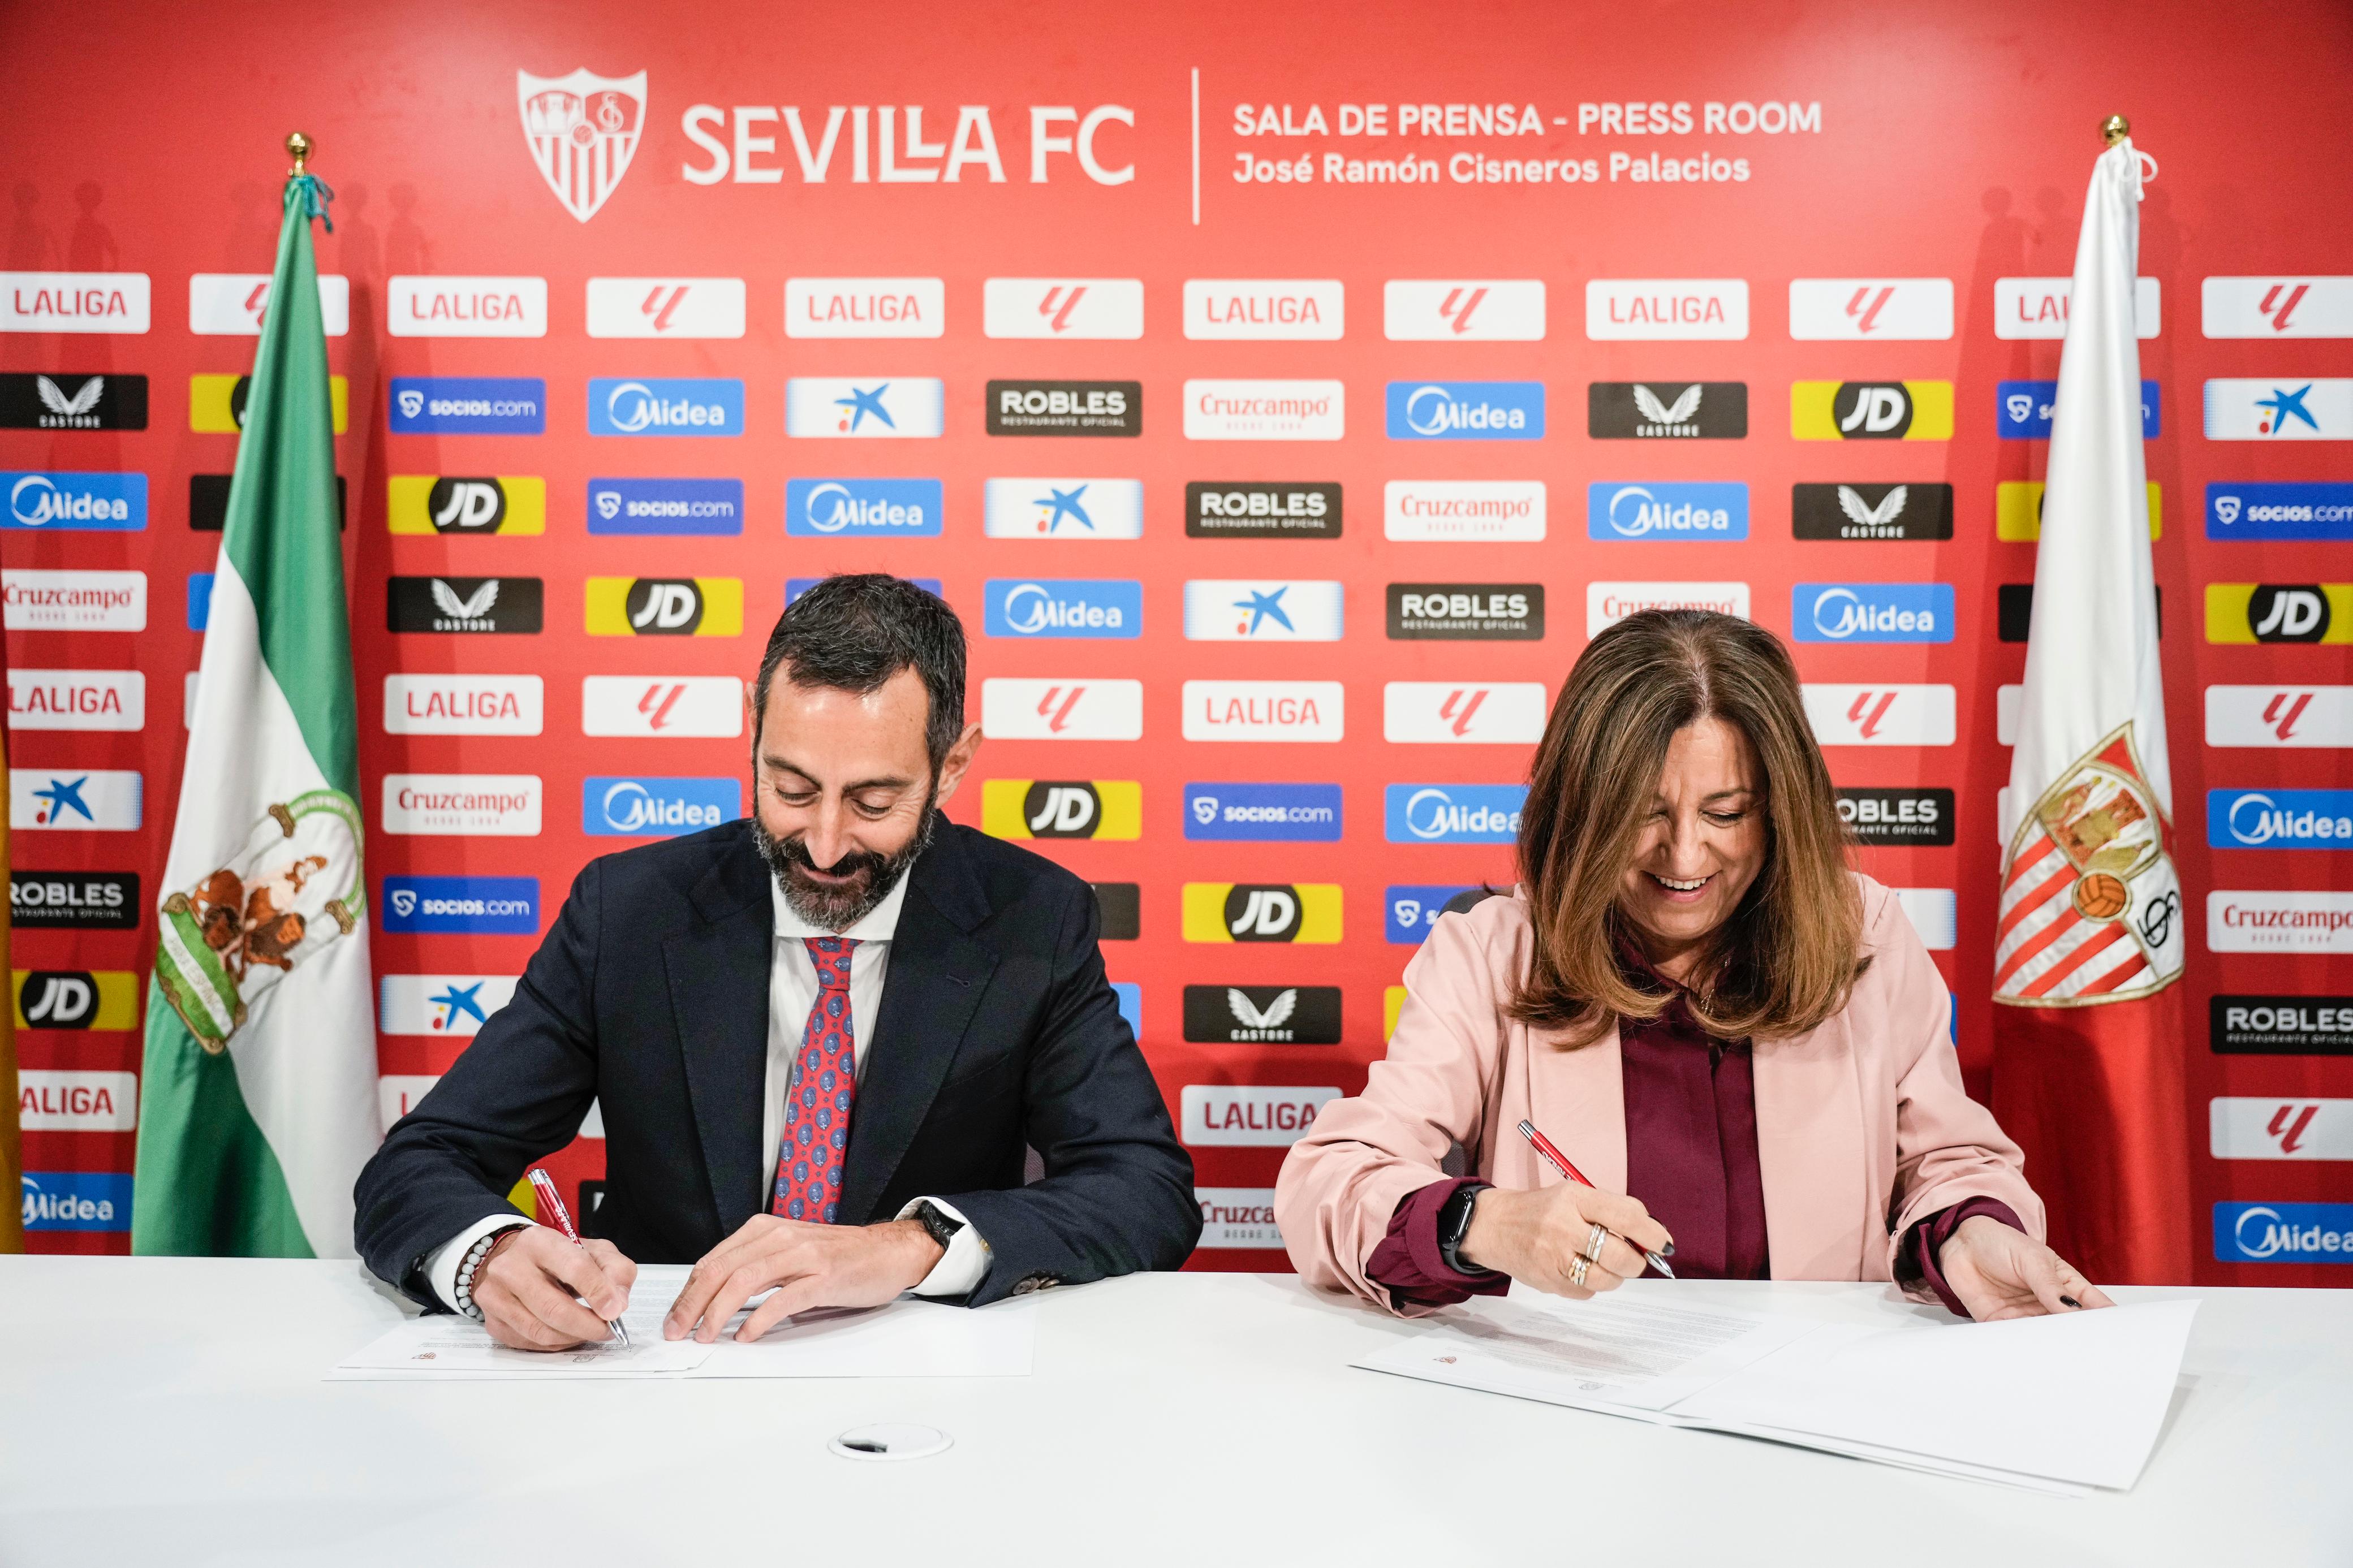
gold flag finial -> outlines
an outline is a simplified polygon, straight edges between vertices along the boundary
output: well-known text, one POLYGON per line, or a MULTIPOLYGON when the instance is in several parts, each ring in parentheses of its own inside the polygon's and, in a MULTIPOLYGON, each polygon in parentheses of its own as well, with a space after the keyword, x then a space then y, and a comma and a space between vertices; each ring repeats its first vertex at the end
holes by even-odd
POLYGON ((2120 114, 2111 114, 2101 122, 2100 131, 2105 146, 2112 147, 2129 134, 2130 124, 2127 119, 2120 114))
POLYGON ((306 173, 307 161, 314 150, 314 143, 307 135, 298 131, 289 135, 284 142, 285 148, 293 160, 291 174, 300 175, 306 173))

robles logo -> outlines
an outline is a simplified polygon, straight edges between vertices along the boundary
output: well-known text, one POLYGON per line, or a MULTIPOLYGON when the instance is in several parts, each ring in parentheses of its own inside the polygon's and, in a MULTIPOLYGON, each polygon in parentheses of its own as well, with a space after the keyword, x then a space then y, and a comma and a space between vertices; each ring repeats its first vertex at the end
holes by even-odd
POLYGON ((1509 844, 1516 839, 1527 790, 1525 785, 1391 784, 1385 789, 1385 838, 1391 843, 1461 843, 1509 844))
POLYGON ((742 783, 732 777, 627 777, 601 776, 583 780, 583 831, 588 835, 662 837, 723 826, 742 816, 742 783))
POLYGON ((1136 580, 1022 579, 990 579, 985 585, 984 635, 995 637, 1135 638, 1142 631, 1142 584, 1136 580))
POLYGON ((1387 434, 1390 439, 1433 439, 1533 440, 1544 437, 1546 424, 1545 387, 1541 382, 1390 382, 1387 388, 1387 434))
POLYGON ((140 925, 142 906, 136 872, 63 872, 15 870, 10 873, 11 919, 18 928, 50 929, 132 930, 140 925))
POLYGON ((1188 537, 1270 537, 1336 539, 1342 532, 1342 487, 1336 483, 1287 483, 1255 481, 1190 481, 1186 488, 1186 531, 1188 537))

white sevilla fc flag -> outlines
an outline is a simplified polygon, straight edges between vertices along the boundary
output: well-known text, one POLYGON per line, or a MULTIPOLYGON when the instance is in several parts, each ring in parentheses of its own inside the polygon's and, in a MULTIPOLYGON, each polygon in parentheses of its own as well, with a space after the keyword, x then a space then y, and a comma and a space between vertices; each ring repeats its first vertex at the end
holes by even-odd
POLYGON ((2098 159, 2087 195, 2057 391, 2021 705, 2009 792, 1994 961, 1996 1112, 2026 1152, 2026 1170, 2050 1210, 2053 1244, 2097 1280, 2186 1284, 2190 1264, 2179 981, 2186 950, 2180 889, 2171 853, 2172 795, 2154 603, 2134 301, 2142 158, 2125 138, 2098 159))

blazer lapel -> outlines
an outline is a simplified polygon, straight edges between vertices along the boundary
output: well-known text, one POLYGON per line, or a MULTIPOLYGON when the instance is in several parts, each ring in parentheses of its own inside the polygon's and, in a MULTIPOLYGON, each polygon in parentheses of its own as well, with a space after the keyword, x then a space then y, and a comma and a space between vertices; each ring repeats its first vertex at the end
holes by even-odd
POLYGON ((761 1206, 767 1173, 760 1170, 774 922, 765 868, 745 838, 712 866, 691 896, 707 923, 664 942, 663 955, 674 1020, 720 1237, 729 1235, 761 1206))
POLYGON ((934 840, 909 872, 910 883, 892 942, 871 1054, 863 1066, 852 1116, 840 1214, 842 1224, 871 1223, 879 1216, 872 1212, 902 1163, 948 1073, 998 958, 967 934, 987 917, 988 904, 957 842, 960 829, 942 819, 934 840))
POLYGON ((1835 1020, 1803 1036, 1752 1047, 1757 1140, 1772 1276, 1777 1279, 1839 1279, 1871 1277, 1855 1271, 1865 1255, 1868 1173, 1862 1110, 1850 1037, 1835 1020))
MULTIPOLYGON (((1625 1192, 1628 1163, 1621 1062, 1618 1032, 1613 1025, 1607 1035, 1576 1050, 1560 1050, 1545 1031, 1528 1033, 1530 1120, 1592 1181, 1606 1191, 1625 1192)), ((1534 1185, 1544 1186, 1566 1180, 1511 1125, 1496 1129, 1497 1138, 1519 1148, 1535 1174, 1534 1185)))

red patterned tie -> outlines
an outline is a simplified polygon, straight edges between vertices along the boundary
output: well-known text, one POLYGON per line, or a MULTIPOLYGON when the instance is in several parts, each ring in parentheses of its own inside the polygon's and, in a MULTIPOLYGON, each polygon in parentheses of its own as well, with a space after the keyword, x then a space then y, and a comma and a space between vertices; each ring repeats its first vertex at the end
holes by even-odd
POLYGON ((840 1198, 842 1173, 855 1089, 855 1043, 849 988, 855 938, 804 938, 820 986, 806 1023, 787 1093, 786 1114, 774 1183, 773 1215, 828 1225, 835 1221, 840 1198))

